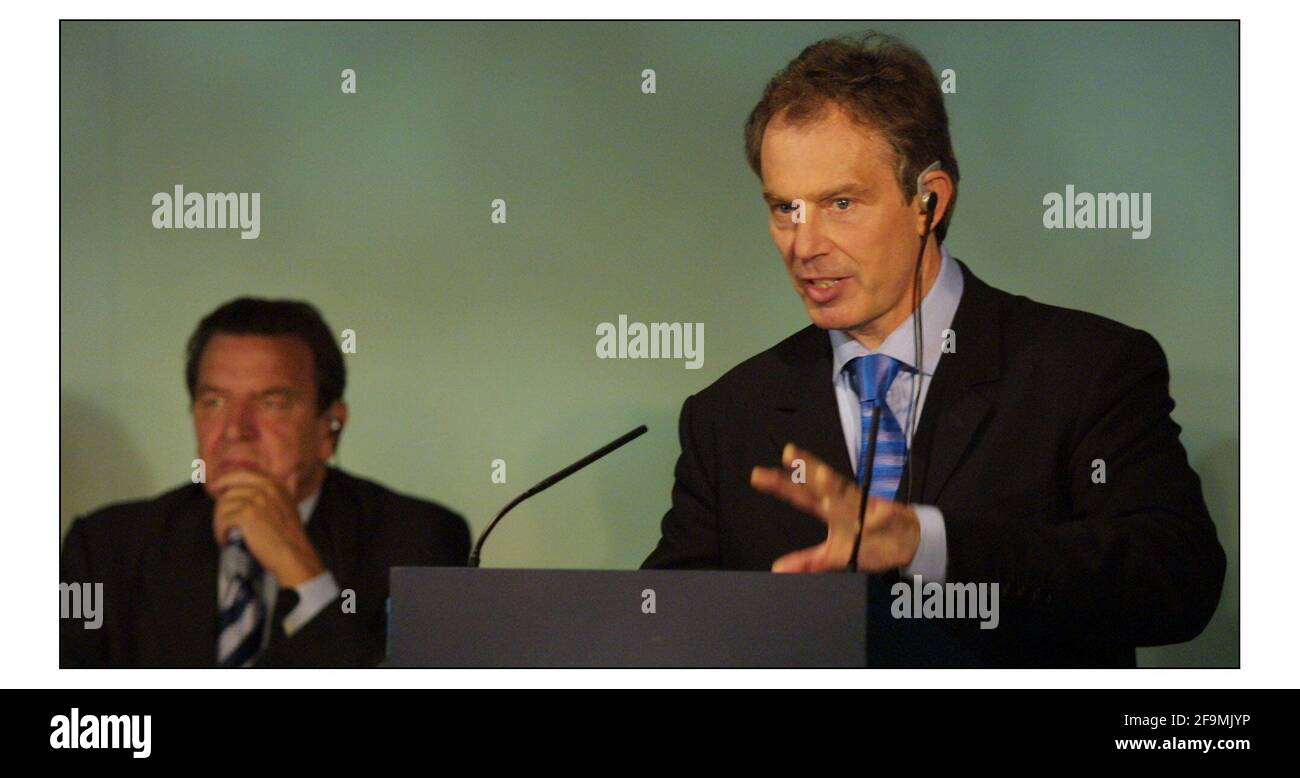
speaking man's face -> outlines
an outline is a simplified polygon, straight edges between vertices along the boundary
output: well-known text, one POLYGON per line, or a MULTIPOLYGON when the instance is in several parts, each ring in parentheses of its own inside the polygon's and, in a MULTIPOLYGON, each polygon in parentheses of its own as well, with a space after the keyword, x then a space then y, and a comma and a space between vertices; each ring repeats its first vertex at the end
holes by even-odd
POLYGON ((206 488, 226 474, 238 470, 252 470, 269 476, 287 488, 296 501, 306 498, 319 484, 334 447, 329 420, 343 410, 338 402, 333 413, 317 414, 313 354, 304 339, 289 335, 278 336, 215 334, 208 340, 199 361, 192 413, 200 457, 206 462, 206 488))
POLYGON ((821 328, 847 330, 875 344, 882 340, 911 313, 910 293, 922 226, 916 199, 906 203, 897 179, 895 154, 881 135, 852 120, 841 108, 833 107, 818 121, 795 127, 778 115, 766 127, 761 148, 761 164, 764 198, 769 207, 769 229, 795 287, 814 323, 821 328), (804 223, 795 223, 796 200, 801 200, 804 223))

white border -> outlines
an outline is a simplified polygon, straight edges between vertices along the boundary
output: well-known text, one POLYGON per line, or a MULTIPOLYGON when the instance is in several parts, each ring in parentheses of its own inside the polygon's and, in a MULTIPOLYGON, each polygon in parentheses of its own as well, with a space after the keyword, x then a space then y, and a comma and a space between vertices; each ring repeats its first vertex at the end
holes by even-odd
MULTIPOLYGON (((99 18, 105 6, 81 1, 33 11, 25 5, 3 25, 6 119, 2 130, 10 164, 3 204, 6 236, 0 288, 5 365, 0 391, 6 445, 0 447, 3 539, 0 543, 0 589, 7 607, 0 611, 0 687, 141 688, 410 687, 777 687, 1066 688, 1296 687, 1297 607, 1289 574, 1296 565, 1300 523, 1288 467, 1297 460, 1295 400, 1285 380, 1294 373, 1289 345, 1298 276, 1295 251, 1287 252, 1273 222, 1290 211, 1289 185, 1296 180, 1292 145, 1296 124, 1284 112, 1292 103, 1288 55, 1294 50, 1295 11, 1264 16, 1257 6, 1193 2, 1171 7, 1186 18, 1242 18, 1242 446, 1242 670, 1027 671, 269 671, 233 674, 216 671, 57 671, 57 632, 50 617, 57 566, 58 424, 58 243, 58 18, 99 18)), ((662 18, 784 17, 797 8, 784 1, 707 6, 697 2, 664 2, 652 9, 662 18)), ((992 18, 1077 18, 1029 2, 979 4, 932 2, 923 6, 935 18, 967 18, 975 7, 992 18)), ((625 13, 607 3, 547 3, 543 10, 559 18, 642 18, 644 5, 625 13)), ((129 18, 195 18, 194 6, 137 2, 114 6, 118 16, 129 18)), ((284 18, 299 10, 288 3, 238 2, 222 5, 221 12, 235 18, 284 18)), ((1090 3, 1094 18, 1152 18, 1167 14, 1166 8, 1127 2, 1090 3)), ((455 12, 412 3, 368 3, 373 18, 404 18, 455 12)), ((486 12, 464 8, 455 18, 534 18, 538 11, 521 3, 503 3, 486 12)), ((860 2, 820 2, 815 11, 829 18, 857 18, 866 10, 860 2)), ((344 18, 356 5, 329 1, 312 9, 323 17, 344 18)), ((915 18, 919 7, 902 7, 901 18, 915 18)))

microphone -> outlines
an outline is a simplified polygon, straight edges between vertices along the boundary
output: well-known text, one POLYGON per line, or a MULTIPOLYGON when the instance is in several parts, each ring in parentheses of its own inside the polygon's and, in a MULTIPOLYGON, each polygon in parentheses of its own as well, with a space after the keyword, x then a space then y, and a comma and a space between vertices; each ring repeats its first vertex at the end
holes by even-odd
POLYGON ((479 567, 482 548, 488 536, 505 514, 526 499, 550 487, 647 432, 647 427, 643 424, 536 484, 508 503, 495 517, 478 539, 468 561, 468 567, 475 568, 479 567))
POLYGON ((865 466, 858 516, 858 523, 851 555, 847 568, 847 572, 857 572, 858 568, 857 560, 860 549, 863 525, 871 486, 875 452, 877 441, 881 410, 880 403, 873 403, 872 417, 864 466, 865 466))

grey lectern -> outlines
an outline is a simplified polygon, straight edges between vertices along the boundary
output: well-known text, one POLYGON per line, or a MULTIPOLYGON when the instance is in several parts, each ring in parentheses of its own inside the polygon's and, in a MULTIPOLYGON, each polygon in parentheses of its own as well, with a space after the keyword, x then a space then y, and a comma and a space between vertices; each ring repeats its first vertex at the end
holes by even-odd
POLYGON ((866 661, 867 583, 863 574, 782 575, 763 572, 534 570, 400 567, 392 568, 387 667, 711 667, 865 667, 866 661))

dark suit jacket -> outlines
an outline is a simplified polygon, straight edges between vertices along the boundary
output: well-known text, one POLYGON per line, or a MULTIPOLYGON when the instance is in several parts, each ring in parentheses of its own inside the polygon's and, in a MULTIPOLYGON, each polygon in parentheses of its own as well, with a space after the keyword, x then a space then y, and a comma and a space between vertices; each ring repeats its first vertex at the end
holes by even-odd
MULTIPOLYGON (((103 624, 98 630, 86 630, 78 619, 61 619, 60 660, 61 667, 212 667, 216 665, 218 548, 211 531, 213 502, 200 485, 190 484, 150 500, 109 506, 76 521, 65 539, 60 565, 61 582, 99 582, 104 585, 103 624)), ((356 613, 345 613, 341 604, 327 606, 289 638, 279 624, 296 599, 296 593, 280 590, 271 641, 255 663, 260 667, 371 667, 383 660, 390 566, 464 566, 469 552, 469 530, 463 518, 433 503, 398 494, 375 483, 330 468, 306 532, 342 590, 354 590, 356 613)))
MULTIPOLYGON (((1000 626, 981 631, 975 622, 945 622, 945 631, 979 664, 1009 666, 1134 666, 1136 646, 1183 642, 1200 634, 1218 605, 1226 559, 1170 413, 1169 374, 1163 351, 1149 334, 1098 316, 1039 303, 991 288, 960 263, 966 284, 953 323, 957 351, 942 355, 924 405, 913 448, 913 502, 939 506, 946 520, 949 582, 1000 583, 1000 626), (1106 483, 1093 483, 1094 460, 1104 460, 1106 483)), ((779 466, 782 444, 793 441, 852 477, 831 379, 832 355, 827 332, 812 325, 742 364, 684 403, 680 421, 681 455, 676 466, 672 508, 662 520, 662 539, 643 565, 649 568, 710 568, 766 571, 781 554, 820 543, 827 536, 824 523, 748 486, 752 466, 779 466)), ((898 621, 875 630, 897 629, 898 621)))

